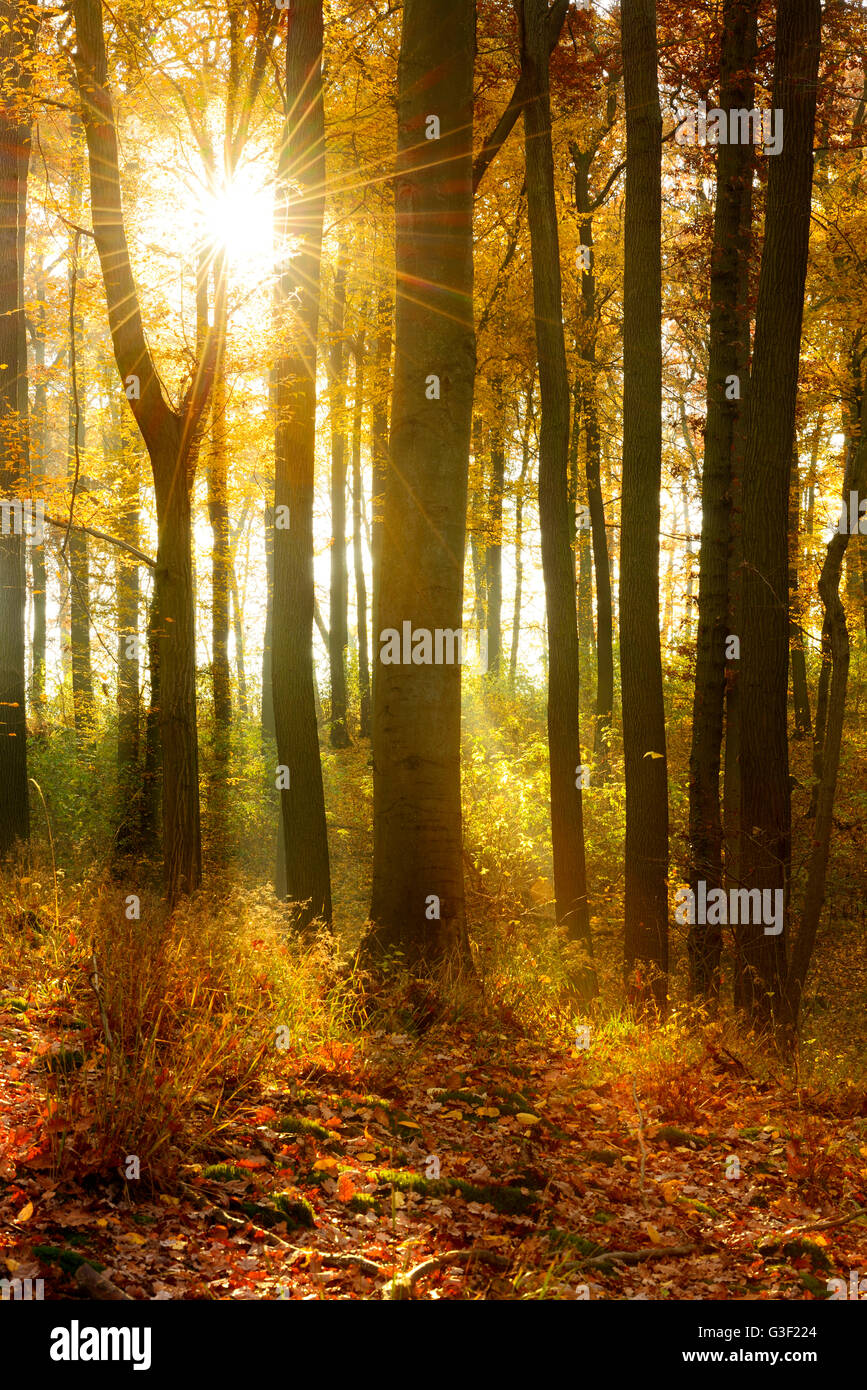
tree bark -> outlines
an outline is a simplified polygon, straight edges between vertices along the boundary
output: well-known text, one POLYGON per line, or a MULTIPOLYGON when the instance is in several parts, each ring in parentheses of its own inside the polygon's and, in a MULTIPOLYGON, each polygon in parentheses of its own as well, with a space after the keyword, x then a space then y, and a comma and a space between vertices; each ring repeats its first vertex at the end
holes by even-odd
POLYGON ((492 675, 499 674, 502 656, 502 560, 503 498, 505 474, 505 422, 502 381, 492 382, 495 416, 491 434, 491 472, 488 495, 488 518, 486 554, 487 632, 488 672, 492 675))
POLYGON ((514 689, 517 673, 521 618, 523 575, 523 515, 526 481, 530 459, 530 439, 533 421, 533 396, 536 378, 532 378, 526 394, 524 427, 522 439, 522 466, 516 489, 515 516, 515 587, 513 607, 512 635, 510 655, 510 686, 514 689))
MULTIPOLYGON (((30 148, 30 113, 22 111, 22 98, 30 87, 29 65, 35 48, 37 21, 35 13, 19 14, 19 7, 7 0, 0 0, 0 498, 22 502, 29 472, 28 381, 23 279, 27 188, 30 148)), ((7 518, 0 534, 0 810, 0 857, 5 857, 17 842, 27 842, 30 833, 26 730, 25 545, 23 530, 7 518)))
POLYGON ((795 724, 795 738, 802 739, 810 736, 812 726, 803 634, 803 611, 800 589, 800 567, 799 546, 800 524, 800 476, 797 440, 793 452, 789 497, 789 576, 790 628, 790 655, 792 690, 795 724))
POLYGON ((658 92, 656 16, 654 0, 623 0, 621 11, 626 114, 626 195, 624 245, 624 364, 622 526, 620 578, 620 633, 626 800, 625 863, 625 964, 632 996, 641 1006, 651 1002, 662 1012, 667 998, 668 952, 667 878, 669 857, 666 740, 658 614, 661 453, 661 117, 658 92))
POLYGON ((231 678, 229 656, 231 562, 228 491, 226 356, 228 327, 227 296, 227 259, 224 251, 220 251, 213 260, 214 300, 215 373, 211 410, 210 446, 208 462, 208 508, 212 537, 212 679, 215 747, 219 756, 225 757, 232 722, 231 678))
MULTIPOLYGON (((397 303, 389 469, 385 482, 378 644, 383 630, 401 630, 405 621, 433 635, 437 629, 460 631, 475 350, 473 317, 472 164, 475 7, 472 0, 406 0, 403 11, 399 72, 397 173, 395 178, 397 303), (439 130, 427 118, 437 116, 439 130)), ((373 694, 374 840, 372 927, 364 943, 365 956, 376 960, 397 949, 409 967, 432 969, 446 958, 460 971, 471 971, 464 896, 460 780, 460 718, 461 672, 459 664, 383 664, 380 648, 373 694)))
POLYGON ((348 269, 347 247, 341 246, 339 250, 333 293, 330 336, 329 377, 332 452, 331 463, 331 506, 332 522, 330 568, 329 657, 331 687, 331 714, 330 743, 335 748, 347 748, 350 743, 347 721, 348 707, 345 659, 348 640, 348 581, 346 519, 347 462, 346 457, 346 396, 347 354, 345 336, 346 285, 348 269))
MULTIPOLYGON (((45 377, 46 305, 46 286, 43 267, 40 261, 36 277, 36 293, 37 301, 32 339, 35 371, 34 398, 30 434, 31 476, 33 480, 35 498, 43 498, 47 457, 47 389, 45 377)), ((46 701, 47 631, 46 624, 47 592, 47 575, 44 539, 34 538, 31 549, 33 621, 32 638, 32 705, 37 721, 43 720, 46 701)))
MULTIPOLYGON (((706 882, 708 892, 721 887, 723 879, 723 829, 720 802, 720 772, 726 680, 726 639, 729 632, 729 557, 735 445, 748 387, 750 335, 749 280, 754 153, 750 145, 728 144, 718 146, 713 248, 711 253, 710 328, 705 441, 701 491, 702 523, 699 562, 698 620, 689 785, 690 888, 695 896, 699 880, 706 882)), ((758 0, 725 0, 720 62, 720 107, 725 111, 753 106, 758 0)), ((719 991, 722 932, 719 926, 695 923, 688 934, 691 996, 715 998, 719 991)), ((739 666, 731 663, 734 680, 739 666)))
MULTIPOLYGON (((813 162, 813 145, 821 23, 821 0, 792 0, 778 9, 772 107, 783 110, 784 150, 770 162, 764 244, 759 285, 743 479, 743 554, 741 650, 741 823, 743 830, 740 880, 745 888, 783 892, 788 917, 791 840, 791 813, 787 731, 789 622, 788 587, 788 511, 803 304, 809 240, 813 162)), ((736 943, 744 978, 744 1005, 756 1025, 765 1026, 780 1016, 784 1004, 786 933, 767 935, 761 922, 737 927, 736 943)))
POLYGON ((361 463, 365 375, 365 349, 362 334, 355 343, 355 394, 353 416, 352 451, 353 560, 356 596, 360 716, 359 733, 362 738, 370 738, 371 702, 370 677, 368 647, 367 594, 363 560, 362 509, 363 494, 361 463))
POLYGON ((332 913, 329 851, 317 726, 312 643, 314 597, 313 528, 316 416, 316 375, 325 185, 324 110, 322 82, 323 0, 298 0, 290 14, 286 44, 286 112, 277 170, 278 276, 276 294, 282 341, 275 369, 275 503, 278 524, 274 536, 273 698, 279 765, 288 770, 290 783, 281 789, 281 826, 286 878, 281 892, 298 905, 295 922, 302 930, 318 919, 330 925, 332 913))
POLYGON ((575 974, 575 985, 584 1003, 596 992, 585 862, 579 709, 579 656, 573 542, 574 517, 570 515, 568 464, 570 413, 570 394, 563 328, 562 295, 549 92, 549 20, 547 0, 523 0, 518 7, 522 70, 526 73, 527 91, 524 113, 527 201, 531 242, 535 327, 541 398, 539 454, 539 500, 543 573, 546 601, 548 666, 548 731, 552 842, 557 920, 571 940, 582 943, 583 959, 575 974))

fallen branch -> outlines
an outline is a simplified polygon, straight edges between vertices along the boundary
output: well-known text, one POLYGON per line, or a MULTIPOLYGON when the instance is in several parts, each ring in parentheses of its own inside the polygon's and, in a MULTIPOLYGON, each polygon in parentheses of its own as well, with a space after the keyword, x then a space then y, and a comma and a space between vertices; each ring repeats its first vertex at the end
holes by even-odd
POLYGON ((634 1251, 608 1251, 603 1254, 583 1260, 579 1262, 582 1267, 586 1266, 604 1268, 605 1264, 611 1261, 615 1261, 628 1264, 635 1264, 650 1259, 688 1255, 698 1250, 699 1246, 695 1244, 680 1246, 654 1247, 646 1250, 634 1251))
POLYGON ((857 1208, 845 1216, 834 1218, 787 1228, 783 1231, 768 1234, 777 1237, 785 1237, 807 1231, 828 1229, 846 1224, 861 1217, 867 1217, 867 1208, 857 1208))
POLYGON ((132 1301, 131 1296, 122 1290, 104 1275, 87 1263, 82 1263, 75 1272, 75 1281, 79 1287, 95 1299, 103 1301, 132 1301))
POLYGON ((640 1191, 643 1205, 646 1203, 645 1184, 645 1175, 647 1151, 644 1138, 644 1120, 633 1076, 632 1081, 632 1091, 638 1117, 638 1139, 641 1153, 640 1172, 640 1191))

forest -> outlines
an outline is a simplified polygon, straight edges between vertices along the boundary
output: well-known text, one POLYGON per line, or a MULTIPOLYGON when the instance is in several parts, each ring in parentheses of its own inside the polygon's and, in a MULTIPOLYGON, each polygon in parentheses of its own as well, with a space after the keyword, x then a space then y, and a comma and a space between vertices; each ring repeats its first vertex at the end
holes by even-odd
MULTIPOLYGON (((867 1295, 867 5, 837 0, 35 0, 0 0, 0 1302, 164 1302, 372 1300, 823 1303, 867 1295)), ((97 1328, 52 1343, 52 1361, 100 1357, 97 1328)))

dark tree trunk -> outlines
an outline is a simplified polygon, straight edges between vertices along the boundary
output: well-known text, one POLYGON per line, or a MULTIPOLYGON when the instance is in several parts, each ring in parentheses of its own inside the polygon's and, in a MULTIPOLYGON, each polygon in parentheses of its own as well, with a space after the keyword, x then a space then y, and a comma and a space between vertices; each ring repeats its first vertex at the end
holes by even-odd
POLYGON ((573 542, 574 517, 570 515, 568 465, 570 410, 570 395, 562 317, 562 296, 549 93, 549 20, 547 0, 523 0, 519 7, 522 70, 528 79, 524 115, 527 200, 532 253, 535 328, 541 397, 539 456, 539 500, 543 573, 546 599, 548 667, 548 730, 552 841, 557 919, 570 939, 581 942, 585 956, 574 983, 585 1002, 595 993, 585 859, 579 714, 579 658, 573 542))
MULTIPOLYGON (((740 879, 746 889, 782 891, 788 920, 791 826, 787 723, 789 622, 788 585, 788 512, 801 330, 810 227, 814 130, 821 23, 821 0, 793 0, 779 7, 772 106, 783 111, 784 150, 770 162, 743 475, 743 557, 741 648, 741 818, 743 833, 740 879)), ((743 973, 744 1004, 755 1024, 766 1025, 783 1012, 787 932, 768 934, 760 922, 738 927, 735 939, 743 973)))
MULTIPOLYGON (((690 887, 694 895, 701 879, 709 892, 723 883, 723 831, 720 804, 720 772, 726 677, 726 640, 729 630, 729 560, 734 452, 748 384, 750 335, 749 278, 754 154, 750 145, 728 144, 718 146, 714 240, 711 254, 710 329, 705 444, 701 494, 702 524, 699 563, 698 625, 690 762, 690 887), (737 399, 731 378, 737 381, 737 399)), ((720 107, 727 112, 753 105, 758 0, 725 0, 720 67, 720 107)), ((689 931, 690 990, 694 997, 715 997, 719 991, 722 932, 719 926, 695 923, 689 931)), ((733 662, 732 678, 737 679, 738 662, 733 662)))
POLYGON ((361 460, 365 373, 365 349, 362 337, 355 344, 355 393, 353 417, 352 448, 353 557, 356 597, 360 717, 359 733, 362 738, 370 738, 371 698, 368 646, 367 595, 363 561, 362 508, 362 481, 361 460))
MULTIPOLYGON (((76 732, 79 737, 93 735, 94 699, 90 641, 90 588, 89 547, 87 534, 83 530, 71 529, 66 543, 70 582, 70 629, 73 705, 76 732)), ((69 379, 67 461, 67 474, 75 505, 88 488, 84 458, 86 439, 86 375, 83 357, 83 321, 78 293, 79 261, 79 233, 72 231, 69 237, 69 379)), ((73 220, 80 221, 84 159, 82 126, 78 112, 71 112, 71 148, 70 203, 73 220)))
POLYGON ((459 663, 383 664, 380 634, 410 621, 414 629, 460 631, 475 350, 473 317, 472 168, 475 7, 472 0, 406 0, 403 11, 399 72, 397 173, 395 178, 397 303, 389 470, 386 477, 382 535, 381 587, 373 730, 374 800, 373 926, 365 941, 365 956, 376 959, 397 948, 409 966, 431 968, 448 958, 459 971, 471 971, 463 882, 460 740, 461 671, 459 663), (438 131, 427 119, 438 116, 438 131))
POLYGON ((316 714, 312 641, 314 599, 313 522, 316 416, 316 374, 325 184, 324 111, 321 70, 323 31, 322 0, 297 0, 289 20, 286 51, 286 114, 277 172, 278 232, 277 312, 283 341, 275 369, 275 504, 278 518, 288 516, 288 526, 274 531, 273 697, 279 765, 288 771, 290 783, 281 789, 281 825, 285 875, 280 893, 299 906, 295 922, 302 930, 319 918, 330 925, 332 913, 329 852, 316 714))
MULTIPOLYGON (((44 373, 45 363, 46 313, 46 285, 41 262, 36 277, 36 303, 33 337, 34 363, 36 376, 31 426, 30 455, 35 498, 43 498, 47 456, 47 388, 44 373)), ((32 706, 37 720, 42 721, 46 700, 47 631, 46 625, 47 577, 44 539, 35 536, 31 546, 33 620, 32 641, 32 706)))
POLYGON ((346 456, 346 398, 347 352, 345 338, 346 285, 348 265, 346 248, 340 247, 333 292, 329 369, 332 449, 331 470, 331 511, 332 515, 329 638, 329 659, 331 686, 331 717, 330 740, 334 748, 346 748, 350 743, 347 721, 347 693, 345 657, 348 640, 348 582, 346 518, 347 461, 346 456))
POLYGON ((658 614, 661 453, 661 117, 658 88, 656 18, 654 0, 623 0, 621 11, 626 114, 626 192, 624 246, 624 369, 622 522, 620 585, 620 634, 626 799, 625 864, 625 964, 633 999, 664 1009, 667 995, 668 949, 667 877, 669 857, 666 740, 658 614))
MULTIPOLYGON (((371 453, 372 473, 371 496, 371 567, 372 575, 371 620, 375 653, 378 645, 380 628, 379 611, 381 581, 382 519, 389 452, 388 429, 388 401, 390 390, 390 378, 392 343, 392 301, 383 290, 378 296, 376 308, 377 333, 372 364, 372 379, 370 383, 371 405, 371 453)), ((372 687, 375 687, 378 661, 375 654, 372 675, 372 687)))
MULTIPOLYGON (((29 13, 23 18, 10 0, 1 0, 0 5, 0 496, 5 502, 21 501, 29 470, 27 356, 23 283, 26 201, 30 147, 30 117, 21 110, 22 99, 30 84, 28 65, 35 47, 36 17, 29 13)), ((0 534, 0 809, 0 857, 7 855, 17 841, 26 842, 30 833, 26 735, 25 622, 26 593, 24 529, 6 515, 0 534)))

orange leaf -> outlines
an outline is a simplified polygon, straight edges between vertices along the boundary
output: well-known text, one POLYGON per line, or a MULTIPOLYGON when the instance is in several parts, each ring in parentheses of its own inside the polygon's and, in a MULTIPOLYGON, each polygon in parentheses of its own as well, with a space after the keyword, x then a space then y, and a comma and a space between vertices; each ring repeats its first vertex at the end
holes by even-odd
POLYGON ((351 1177, 348 1173, 342 1173, 338 1179, 337 1190, 337 1196, 340 1201, 345 1202, 349 1202, 356 1193, 356 1189, 351 1177))

